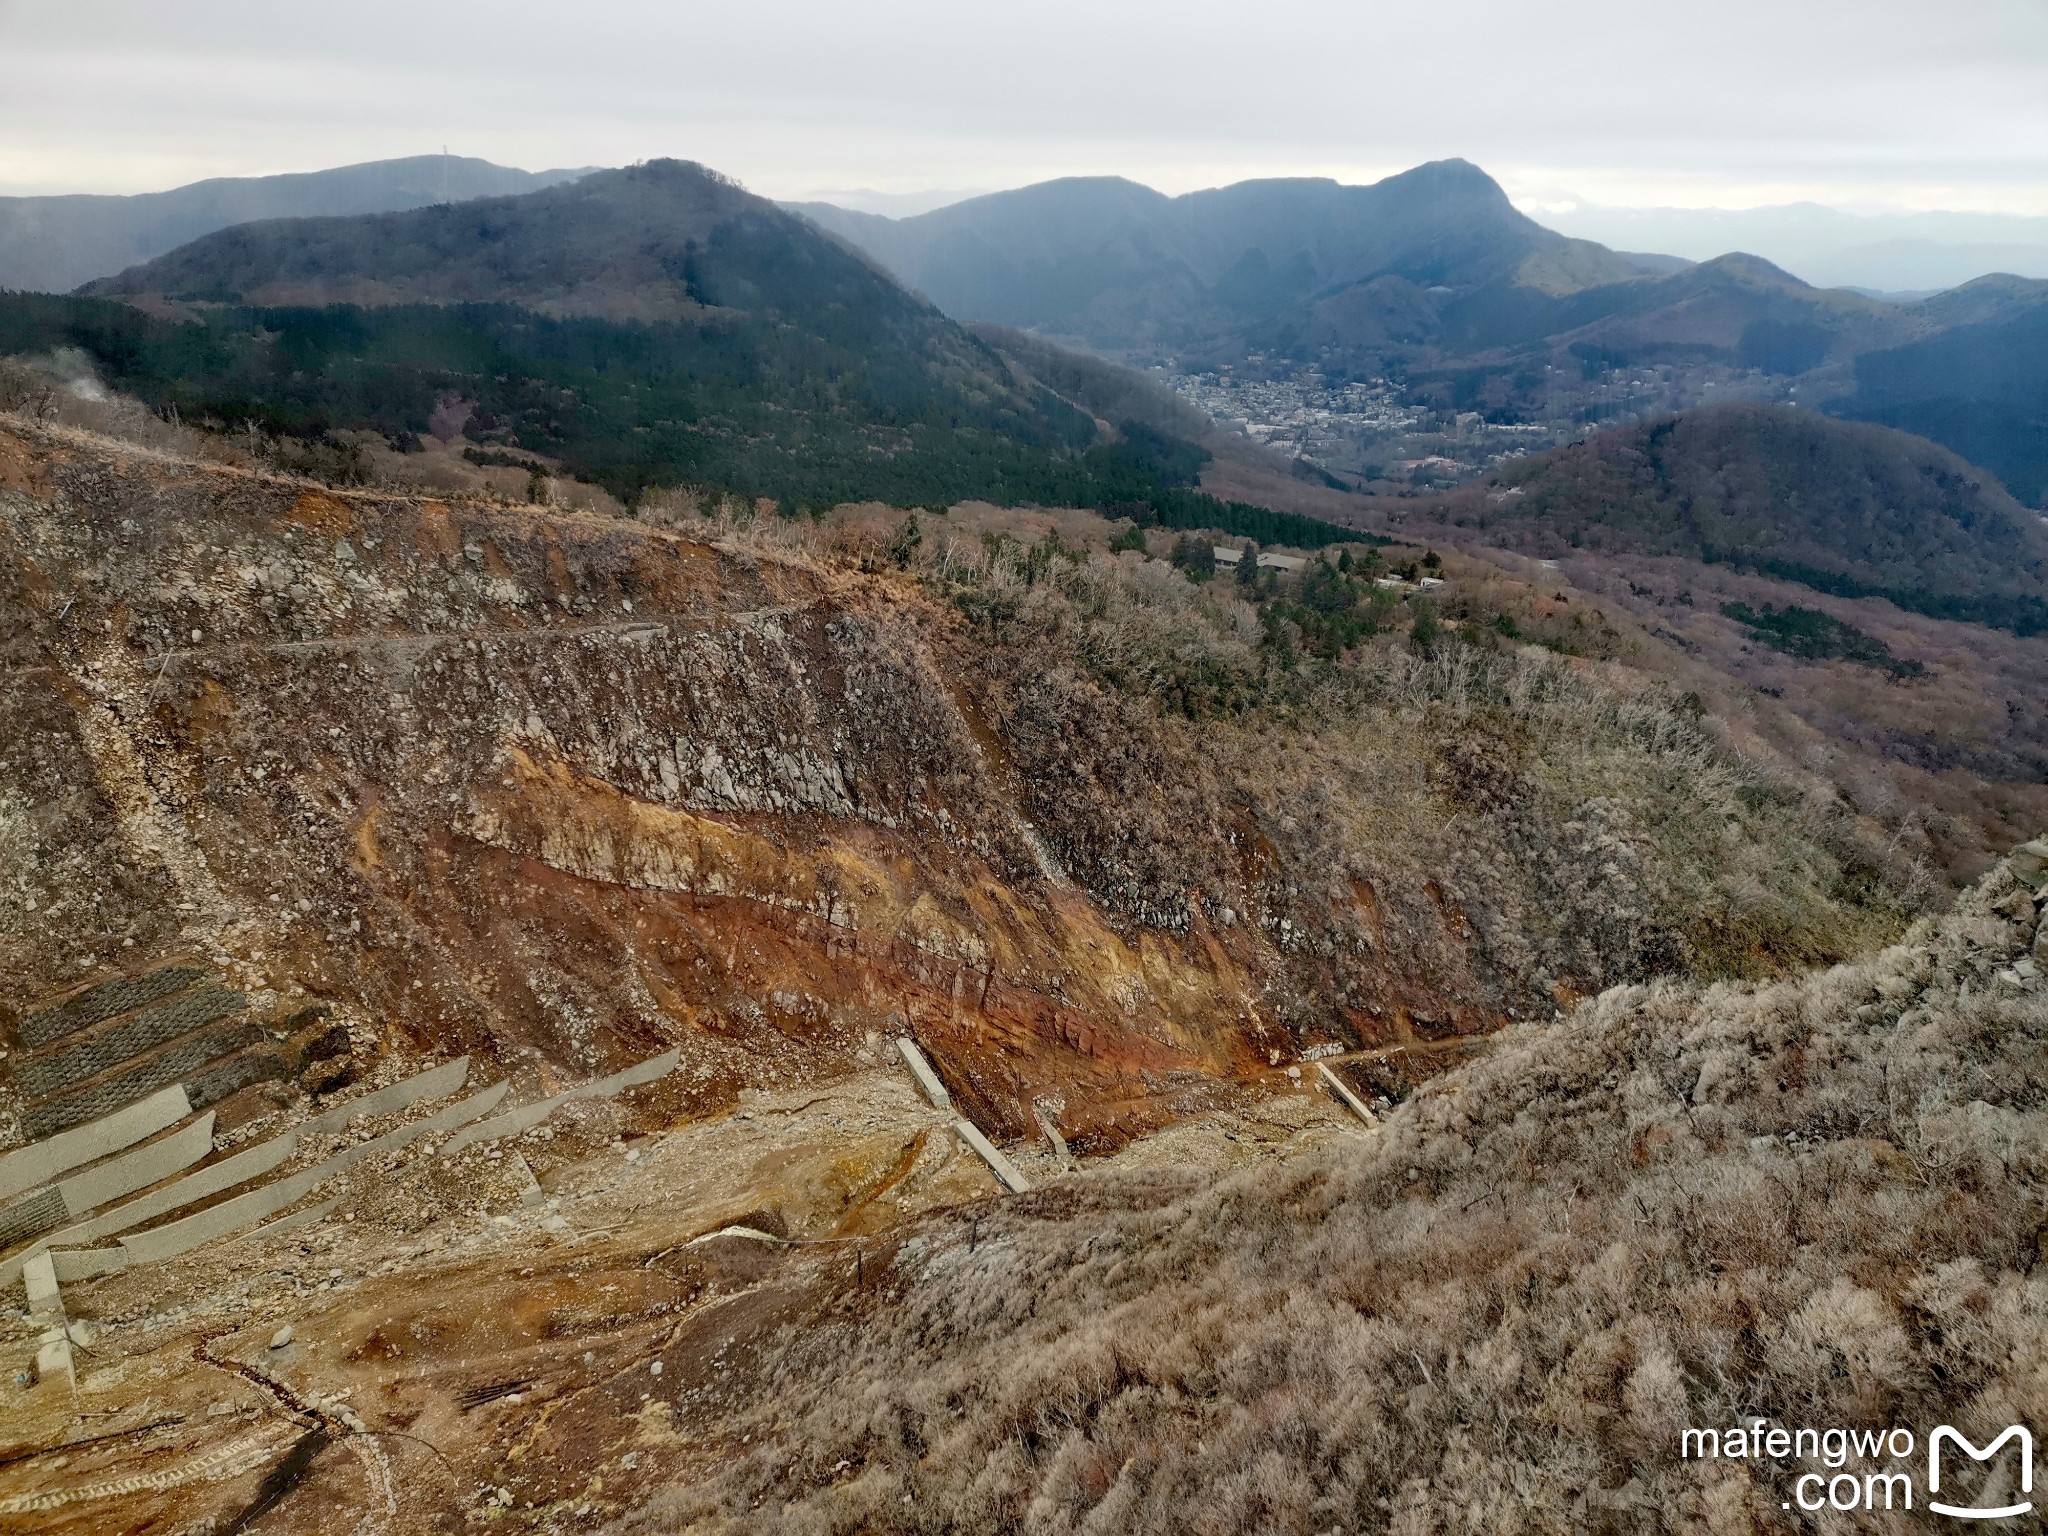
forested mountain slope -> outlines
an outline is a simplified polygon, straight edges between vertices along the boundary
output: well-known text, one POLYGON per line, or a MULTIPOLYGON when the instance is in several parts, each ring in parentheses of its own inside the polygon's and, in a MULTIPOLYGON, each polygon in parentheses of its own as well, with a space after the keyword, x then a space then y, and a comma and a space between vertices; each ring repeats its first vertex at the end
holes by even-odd
POLYGON ((1988 468, 2029 503, 2048 495, 2048 388, 2038 363, 2048 283, 1994 274, 1912 305, 1809 284, 1763 259, 1733 251, 1696 263, 1632 256, 1555 234, 1521 214, 1478 167, 1450 160, 1361 187, 1308 179, 1252 182, 1170 198, 1123 179, 1071 179, 998 193, 901 220, 808 204, 799 210, 871 255, 956 318, 1024 328, 1127 358, 1259 378, 1314 369, 1321 379, 1390 377, 1408 400, 1505 423, 1606 419, 1617 403, 1598 383, 1609 375, 1656 374, 1686 380, 1685 398, 1787 399, 1917 432, 1988 468))
POLYGON ((925 309, 737 183, 693 163, 663 160, 601 173, 534 193, 372 215, 262 221, 215 232, 148 263, 87 285, 86 292, 105 296, 151 294, 259 304, 508 302, 550 313, 650 319, 702 316, 706 310, 783 311, 815 330, 833 307, 850 307, 856 324, 880 307, 894 320, 925 309))
POLYGON ((1944 328, 1925 339, 1856 358, 1854 391, 1829 406, 1841 415, 1878 422, 1930 437, 1997 474, 2015 494, 2035 505, 2048 507, 2048 281, 1993 276, 1926 301, 1916 309, 1944 328))
POLYGON ((1322 297, 1388 278, 1411 290, 1476 287, 1526 277, 1548 292, 1637 276, 1627 258, 1550 233, 1515 210, 1493 180, 1466 162, 1445 160, 1361 188, 1320 179, 1259 180, 1172 198, 1119 178, 1075 178, 977 198, 913 218, 893 221, 810 204, 798 208, 865 249, 953 316, 1034 329, 1115 350, 1188 346, 1294 310, 1322 297))
POLYGON ((1009 367, 997 352, 836 241, 701 166, 659 160, 524 196, 364 217, 273 221, 224 230, 73 297, 0 296, 0 354, 83 353, 108 383, 189 419, 347 445, 337 434, 374 432, 404 450, 430 430, 461 433, 489 461, 568 471, 627 501, 663 486, 775 499, 791 510, 873 498, 920 506, 963 499, 1132 508, 1169 525, 1234 528, 1265 541, 1324 544, 1342 532, 1310 519, 1214 501, 1194 488, 1203 453, 1185 440, 1121 433, 1009 367))
POLYGON ((2048 627, 2048 526, 1982 471, 1924 438, 1786 407, 1725 406, 1627 428, 1506 468, 1492 484, 1455 493, 1429 514, 1454 526, 1482 530, 1543 555, 1573 549, 1670 555, 1739 566, 1847 596, 1880 595, 1909 610, 2035 634, 2048 627))

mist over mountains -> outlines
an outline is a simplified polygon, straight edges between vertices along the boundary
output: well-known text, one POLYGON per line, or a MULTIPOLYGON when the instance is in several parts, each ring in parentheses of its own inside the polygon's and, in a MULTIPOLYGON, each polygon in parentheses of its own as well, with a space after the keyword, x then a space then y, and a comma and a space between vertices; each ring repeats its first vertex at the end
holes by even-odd
POLYGON ((991 345, 900 286, 858 253, 716 173, 689 162, 653 161, 529 193, 390 213, 257 222, 218 231, 70 296, 0 295, 0 355, 81 351, 114 387, 192 420, 359 448, 365 432, 406 453, 437 429, 467 440, 471 462, 568 473, 628 502, 665 486, 775 501, 791 511, 875 498, 916 506, 962 500, 1121 508, 1128 517, 1317 544, 1342 536, 1328 524, 1259 506, 1227 504, 1194 489, 1206 450, 1130 419, 1104 400, 1082 407, 1008 364, 991 345))
POLYGON ((1365 188, 1317 180, 1260 181, 1174 199, 1118 178, 1053 182, 897 220, 816 206, 794 215, 701 166, 663 160, 520 194, 373 214, 259 221, 215 231, 63 300, 15 303, 0 323, 11 351, 43 341, 84 347, 119 386, 201 419, 259 419, 300 438, 364 429, 408 445, 458 398, 473 456, 559 464, 626 500, 680 482, 813 507, 866 497, 939 504, 963 496, 1137 510, 1144 519, 1320 544, 1336 530, 1200 495, 1205 420, 1158 389, 1043 338, 1185 366, 1394 375, 1409 394, 1498 421, 1601 418, 1593 393, 1650 373, 1760 387, 1884 424, 1852 427, 1766 403, 1699 408, 1600 438, 1593 450, 1517 458, 1488 478, 1514 498, 1453 499, 1450 516, 1506 537, 1726 562, 1846 596, 1883 595, 1907 609, 2034 634, 2046 625, 2040 523, 1945 443, 2031 498, 2048 491, 2036 330, 2048 323, 2048 283, 1997 276, 1909 306, 1807 284, 1758 257, 1736 254, 1697 263, 1628 255, 1542 229, 1474 165, 1443 161, 1365 188), (150 317, 110 300, 149 300, 150 317))
POLYGON ((1240 331, 1314 299, 1349 293, 1382 278, 1397 280, 1392 289, 1353 299, 1398 328, 1403 301, 1436 288, 1466 289, 1519 279, 1546 291, 1572 291, 1591 282, 1624 280, 1644 270, 1624 256, 1551 233, 1517 211, 1490 177, 1464 161, 1443 161, 1364 187, 1306 178, 1248 182, 1173 198, 1120 178, 1073 178, 990 195, 899 221, 807 203, 798 210, 856 243, 950 314, 1068 335, 1093 345, 1128 349, 1175 348, 1240 331))
MULTIPOLYGON (((2048 498, 2048 362, 2031 339, 2048 314, 2048 282, 2000 275, 1909 305, 1812 285, 1760 257, 1733 252, 1703 261, 1624 251, 1554 232, 1517 210, 1494 179, 1466 161, 1438 161, 1364 187, 1306 178, 1254 181, 1173 198, 1121 178, 1074 178, 978 197, 901 219, 808 203, 783 212, 716 174, 643 168, 573 177, 429 157, 93 203, 102 222, 120 213, 133 240, 169 238, 168 209, 189 224, 275 209, 425 202, 419 207, 237 222, 84 288, 105 299, 156 295, 257 309, 501 304, 586 331, 590 322, 690 328, 692 390, 706 389, 705 360, 718 353, 718 409, 755 410, 741 399, 771 376, 775 392, 857 377, 886 410, 930 411, 934 376, 971 380, 975 399, 1020 401, 987 348, 928 314, 1031 332, 1127 361, 1243 379, 1384 380, 1419 423, 1484 422, 1510 453, 1562 442, 1584 428, 1722 400, 1793 401, 1929 436, 1991 470, 2025 501, 2048 498), (840 350, 831 364, 788 347, 796 331, 840 350)), ((323 357, 320 385, 249 386, 261 418, 322 432, 331 420, 400 433, 420 430, 431 377, 472 376, 512 333, 474 316, 489 342, 451 346, 447 316, 418 326, 371 320, 388 358, 367 401, 361 368, 338 395, 336 368, 356 347, 299 316, 285 327, 323 357)), ((537 441, 584 444, 575 459, 605 483, 644 485, 660 450, 611 430, 638 414, 602 408, 586 430, 501 400, 537 441)), ((809 499, 832 488, 810 472, 765 474, 762 456, 725 438, 716 478, 750 493, 809 499)), ((1023 433, 1033 452, 1074 450, 1086 430, 1004 404, 999 436, 1023 433)), ((1053 486, 1011 464, 1004 491, 984 471, 932 481, 932 493, 1050 494, 1053 486)), ((836 488, 915 491, 886 452, 836 488)), ((697 421, 684 462, 707 474, 702 398, 659 419, 697 421)), ((248 361, 206 368, 214 403, 248 361)), ((817 420, 838 419, 851 397, 834 384, 817 420)), ((84 241, 65 258, 77 267, 109 248, 84 241)), ((795 458, 817 464, 822 441, 807 435, 795 458)), ((571 389, 588 408, 602 368, 571 389)), ((620 354, 660 368, 637 337, 620 354)), ((1305 473, 1330 473, 1297 444, 1305 473)))
MULTIPOLYGON (((1591 241, 1634 256, 1665 255, 1675 265, 1740 251, 1758 255, 1818 287, 1847 287, 1908 302, 1994 272, 2048 279, 2048 216, 1938 211, 1855 213, 1811 202, 1744 208, 1624 207, 1555 199, 1518 203, 1537 224, 1569 238, 1591 241)), ((848 212, 904 219, 994 194, 979 192, 882 193, 859 189, 824 193, 789 204, 810 211, 822 207, 821 223, 848 212)))
MULTIPOLYGON (((1809 283, 1759 256, 1733 252, 1698 261, 1571 238, 1527 217, 1480 167, 1449 159, 1358 187, 1313 177, 1256 181, 1173 197, 1117 177, 1073 178, 972 198, 899 219, 817 203, 788 206, 958 322, 1003 325, 1133 362, 1241 379, 1392 380, 1393 398, 1425 428, 1481 420, 1494 437, 1459 450, 1472 470, 1606 423, 1724 400, 1793 401, 1927 435, 1995 472, 2024 500, 2048 498, 2048 364, 2032 337, 2048 307, 2048 282, 1998 275, 1908 305, 1809 283)), ((613 172, 582 193, 559 184, 587 173, 515 171, 474 160, 421 157, 294 176, 211 182, 139 198, 17 199, 0 204, 0 283, 45 288, 88 273, 87 292, 113 298, 153 293, 253 306, 510 304, 560 320, 708 324, 723 310, 773 315, 836 261, 779 226, 769 204, 714 176, 684 200, 613 172), (130 257, 194 234, 133 271, 130 257)), ((864 288, 850 310, 813 317, 836 327, 867 305, 899 302, 848 268, 826 281, 864 288)), ((1843 223, 1827 210, 1797 209, 1791 222, 1820 238, 1843 223)), ((1423 438, 1390 454, 1433 463, 1447 440, 1423 438)), ((1298 443, 1293 451, 1311 478, 1330 471, 1298 443)), ((1763 215, 1723 233, 1770 233, 1763 215)), ((1380 473, 1360 460, 1346 484, 1380 473)))
POLYGON ((1491 177, 1464 161, 1443 161, 1361 188, 1313 178, 1254 182, 1172 198, 1122 179, 1072 179, 996 194, 900 220, 809 204, 799 211, 856 245, 956 318, 1021 327, 1128 360, 1193 373, 1395 381, 1401 402, 1436 415, 1552 432, 1728 399, 1794 402, 1909 429, 1987 466, 2028 502, 2048 495, 2048 362, 2032 331, 2048 313, 2048 283, 1998 274, 1910 305, 1809 283, 1767 260, 1738 250, 1702 261, 1625 252, 1555 233, 1519 212, 1491 177))
POLYGON ((63 292, 96 278, 108 276, 222 227, 265 219, 389 211, 536 190, 582 174, 579 170, 524 171, 462 156, 428 155, 284 175, 210 179, 162 192, 136 195, 79 195, 0 198, 0 288, 63 292))
POLYGON ((1656 250, 1700 261, 1733 250, 1753 252, 1821 287, 1847 287, 1912 296, 1952 288, 1993 272, 2048 279, 2048 217, 1958 212, 1854 214, 1808 202, 1748 209, 1619 208, 1590 205, 1547 208, 1537 215, 1547 226, 1573 236, 1628 249, 1656 250))

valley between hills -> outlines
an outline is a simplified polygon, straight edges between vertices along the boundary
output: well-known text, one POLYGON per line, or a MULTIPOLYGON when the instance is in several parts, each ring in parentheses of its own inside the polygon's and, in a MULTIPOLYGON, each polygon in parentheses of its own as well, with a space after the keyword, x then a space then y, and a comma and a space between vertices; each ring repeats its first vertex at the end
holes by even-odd
POLYGON ((659 161, 446 202, 228 225, 71 294, 0 293, 0 1266, 27 1306, 0 1313, 0 1531, 406 1532, 1790 1531, 1766 1468, 1680 1458, 1679 1428, 1738 1419, 1999 1424, 2040 1413, 2048 859, 2048 533, 2034 508, 2024 366, 1987 416, 1948 384, 2048 313, 2016 279, 1902 306, 1810 288, 1747 258, 1678 267, 1550 235, 1457 161, 1365 189, 1271 183, 1170 201, 1123 183, 1046 187, 880 224, 779 208, 701 167, 659 161), (1139 364, 1170 353, 1178 369, 1403 380, 1400 409, 1507 432, 1547 367, 1607 391, 1618 368, 1735 369, 1768 381, 1748 399, 1605 420, 1581 399, 1569 443, 1396 486, 1219 424, 1139 364), (1313 214, 1325 238, 1298 262, 1240 239, 1313 214))

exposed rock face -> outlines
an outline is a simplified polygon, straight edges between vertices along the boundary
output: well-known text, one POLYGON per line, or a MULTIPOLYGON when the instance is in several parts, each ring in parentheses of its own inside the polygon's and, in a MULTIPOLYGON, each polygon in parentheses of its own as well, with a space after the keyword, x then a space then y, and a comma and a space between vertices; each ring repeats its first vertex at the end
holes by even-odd
POLYGON ((1399 861, 1329 863, 1360 814, 1338 764, 1319 776, 1296 743, 1300 793, 1274 804, 1246 776, 1258 743, 1222 747, 1032 650, 992 656, 911 585, 708 545, 631 523, 520 508, 325 491, 76 437, 0 425, 0 994, 22 1012, 88 980, 186 955, 217 968, 261 1010, 324 999, 365 1060, 388 1047, 483 1054, 552 1086, 681 1045, 677 1109, 728 1101, 736 1087, 837 1071, 874 1031, 909 1029, 926 1042, 961 1100, 991 1132, 1027 1133, 1037 1096, 1062 1102, 1061 1129, 1087 1151, 1198 1102, 1216 1080, 1263 1072, 1314 1040, 1356 1044, 1479 1031, 1577 992, 1668 967, 1678 950, 1625 810, 1548 785, 1508 748, 1449 756, 1413 789, 1479 821, 1399 861), (1493 862, 1457 855, 1477 835, 1493 862))

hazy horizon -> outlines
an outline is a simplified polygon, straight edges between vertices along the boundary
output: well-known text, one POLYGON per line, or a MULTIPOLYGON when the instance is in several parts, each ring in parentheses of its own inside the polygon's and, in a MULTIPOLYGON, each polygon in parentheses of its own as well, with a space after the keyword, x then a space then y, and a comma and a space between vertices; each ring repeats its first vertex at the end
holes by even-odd
POLYGON ((853 187, 885 199, 927 199, 935 189, 1002 188, 1070 174, 1119 174, 1174 193, 1261 176, 1318 174, 1365 183, 1423 161, 1458 156, 1485 166, 1519 202, 1746 209, 1810 200, 1841 208, 2048 214, 2048 9, 2029 0, 1983 0, 1963 13, 1922 0, 1787 6, 1731 0, 1708 28, 1611 0, 1588 0, 1563 24, 1501 0, 1475 0, 1452 23, 1402 7, 1296 0, 1255 13, 1211 3, 957 8, 899 0, 854 12, 808 0, 782 0, 740 13, 622 1, 584 9, 566 30, 556 10, 520 1, 494 10, 490 26, 377 1, 353 9, 347 29, 240 0, 212 0, 167 12, 125 0, 84 0, 56 11, 0 0, 0 193, 149 192, 215 176, 272 174, 439 150, 537 169, 678 155, 711 164, 770 196, 795 200, 853 187))
MULTIPOLYGON (((1942 291, 1994 272, 2048 280, 2048 216, 1960 211, 1880 211, 1838 208, 1810 201, 1745 208, 1603 205, 1555 190, 1510 197, 1522 212, 1560 233, 1627 251, 1652 252, 1698 261, 1737 251, 1760 256, 1818 287, 1848 287, 1903 297, 1942 291)), ((991 187, 888 191, 864 186, 810 188, 782 201, 826 204, 894 218, 912 217, 1015 188, 991 187)), ((567 167, 527 166, 522 171, 559 171, 567 167)), ((279 174, 348 168, 330 165, 279 174)))

